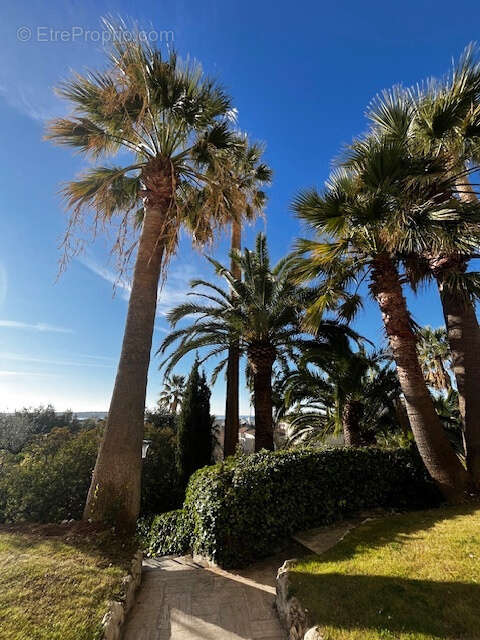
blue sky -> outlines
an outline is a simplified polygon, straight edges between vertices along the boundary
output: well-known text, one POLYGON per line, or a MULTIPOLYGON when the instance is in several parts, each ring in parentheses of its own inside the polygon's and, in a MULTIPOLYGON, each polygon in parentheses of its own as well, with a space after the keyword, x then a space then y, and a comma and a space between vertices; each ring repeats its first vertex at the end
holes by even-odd
MULTIPOLYGON (((0 410, 51 402, 59 409, 107 410, 114 379, 127 306, 128 288, 118 286, 114 297, 115 264, 109 257, 108 238, 100 238, 57 279, 60 239, 67 219, 58 192, 59 184, 78 174, 87 164, 80 157, 42 141, 45 120, 63 113, 65 107, 53 94, 52 87, 73 69, 79 70, 104 64, 98 36, 101 15, 116 14, 137 19, 145 30, 169 31, 179 54, 199 59, 208 73, 217 76, 231 93, 239 111, 239 126, 253 137, 267 143, 267 159, 275 173, 265 220, 246 230, 244 243, 250 246, 256 231, 266 229, 274 259, 286 253, 300 230, 288 207, 298 188, 324 184, 332 159, 342 145, 365 128, 364 110, 373 95, 395 83, 412 84, 430 75, 442 75, 468 42, 477 39, 480 8, 478 1, 462 0, 454 6, 443 1, 368 2, 344 1, 340 3, 306 2, 198 1, 110 2, 103 0, 8 1, 0 9, 0 125, 2 132, 0 151, 0 410)), ((188 239, 183 238, 160 300, 153 348, 159 345, 167 326, 163 313, 184 297, 191 277, 211 274, 203 257, 191 250, 188 239)), ((438 325, 443 321, 436 292, 427 290, 419 297, 407 296, 416 321, 438 325)), ((383 340, 378 310, 370 303, 357 321, 358 330, 377 342, 383 340)), ((162 383, 157 358, 152 358, 147 403, 153 405, 162 383)), ((212 396, 213 412, 223 414, 224 381, 219 379, 212 396)), ((219 238, 213 253, 220 259, 227 259, 226 237, 219 238)), ((242 394, 241 413, 250 413, 247 393, 242 394)), ((190 361, 178 370, 188 370, 190 361)))

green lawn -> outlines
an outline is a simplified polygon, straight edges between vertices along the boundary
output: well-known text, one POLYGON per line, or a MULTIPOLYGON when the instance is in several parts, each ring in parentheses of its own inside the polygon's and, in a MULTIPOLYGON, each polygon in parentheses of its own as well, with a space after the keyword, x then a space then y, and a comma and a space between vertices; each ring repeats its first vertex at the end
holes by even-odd
POLYGON ((312 620, 322 628, 324 640, 423 640, 441 638, 455 640, 480 638, 480 508, 478 505, 438 509, 399 515, 368 522, 348 534, 344 540, 322 556, 308 557, 298 562, 292 575, 292 592, 300 598, 310 612, 312 620))
POLYGON ((84 523, 78 523, 69 526, 53 525, 12 527, 0 526, 0 640, 92 640, 100 636, 101 622, 108 600, 121 593, 121 579, 127 572, 134 549, 132 543, 121 543, 109 533, 99 531, 84 523))

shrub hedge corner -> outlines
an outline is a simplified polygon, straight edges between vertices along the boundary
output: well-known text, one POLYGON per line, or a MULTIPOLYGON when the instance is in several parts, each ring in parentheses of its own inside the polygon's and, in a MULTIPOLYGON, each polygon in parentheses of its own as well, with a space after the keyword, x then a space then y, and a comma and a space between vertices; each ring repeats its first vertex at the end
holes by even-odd
POLYGON ((287 451, 267 452, 231 458, 222 463, 199 470, 190 478, 183 509, 158 516, 153 521, 149 536, 149 550, 152 555, 192 552, 201 555, 226 568, 243 566, 269 554, 283 541, 299 530, 327 524, 355 512, 375 508, 411 509, 428 507, 440 503, 440 496, 429 478, 416 449, 412 448, 389 450, 375 448, 322 450, 305 448, 287 451))

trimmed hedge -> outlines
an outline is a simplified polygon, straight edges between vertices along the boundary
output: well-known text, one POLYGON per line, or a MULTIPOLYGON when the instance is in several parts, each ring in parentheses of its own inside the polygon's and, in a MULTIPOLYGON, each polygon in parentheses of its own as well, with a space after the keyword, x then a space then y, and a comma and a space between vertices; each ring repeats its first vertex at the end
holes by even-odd
POLYGON ((440 503, 440 496, 429 478, 416 449, 383 450, 374 448, 321 450, 304 448, 291 451, 268 452, 247 456, 240 456, 198 471, 190 478, 183 510, 160 516, 150 533, 150 547, 156 554, 183 553, 188 548, 226 568, 243 566, 255 560, 268 555, 286 538, 303 529, 324 525, 360 510, 376 508, 422 508, 440 503))
POLYGON ((140 530, 140 534, 146 547, 146 551, 149 556, 178 555, 183 555, 189 551, 191 544, 192 531, 191 530, 191 522, 182 508, 168 512, 155 516, 145 537, 140 530))

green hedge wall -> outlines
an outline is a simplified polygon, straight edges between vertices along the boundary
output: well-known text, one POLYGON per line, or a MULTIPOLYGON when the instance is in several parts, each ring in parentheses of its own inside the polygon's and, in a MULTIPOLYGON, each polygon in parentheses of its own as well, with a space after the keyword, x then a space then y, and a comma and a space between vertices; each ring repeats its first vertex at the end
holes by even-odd
POLYGON ((182 555, 188 552, 191 546, 191 539, 192 535, 191 526, 191 522, 183 509, 178 509, 158 515, 153 519, 146 536, 144 531, 139 531, 147 553, 150 556, 177 555, 182 555))
POLYGON ((383 450, 374 448, 321 450, 304 448, 295 450, 236 457, 219 464, 199 470, 190 478, 183 510, 162 515, 155 520, 150 533, 150 546, 152 554, 184 553, 187 548, 210 559, 225 568, 243 566, 255 560, 268 555, 284 540, 299 530, 327 524, 359 510, 377 508, 422 508, 438 503, 440 497, 427 475, 416 449, 383 450))

